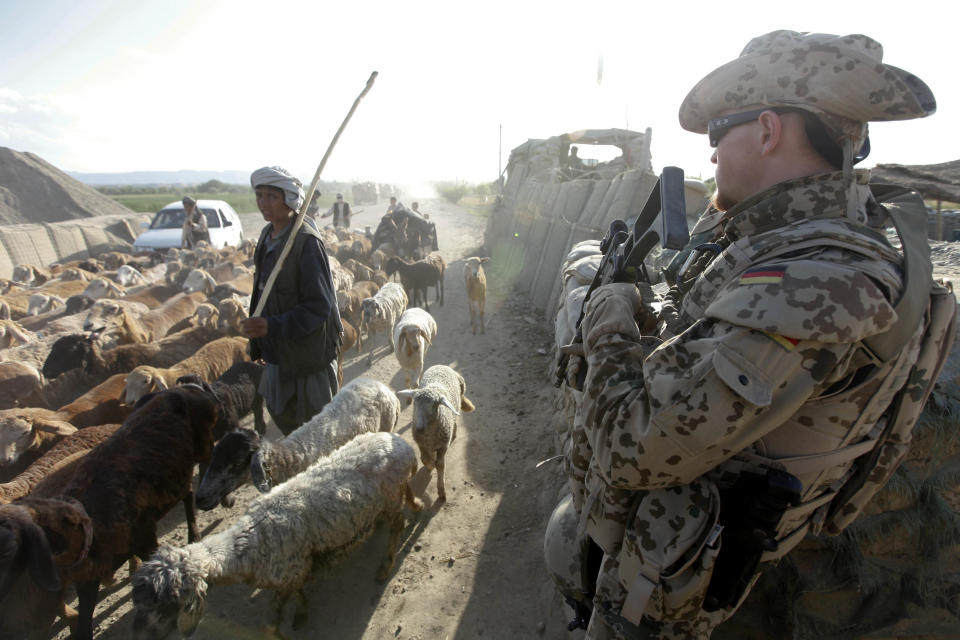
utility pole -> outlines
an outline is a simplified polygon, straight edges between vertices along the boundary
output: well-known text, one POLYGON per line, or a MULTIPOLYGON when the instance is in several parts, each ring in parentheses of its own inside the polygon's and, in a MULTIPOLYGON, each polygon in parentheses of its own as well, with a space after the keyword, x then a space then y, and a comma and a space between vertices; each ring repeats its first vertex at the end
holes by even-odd
POLYGON ((502 170, 502 122, 499 126, 499 135, 498 158, 498 177, 497 181, 500 195, 503 191, 502 170))

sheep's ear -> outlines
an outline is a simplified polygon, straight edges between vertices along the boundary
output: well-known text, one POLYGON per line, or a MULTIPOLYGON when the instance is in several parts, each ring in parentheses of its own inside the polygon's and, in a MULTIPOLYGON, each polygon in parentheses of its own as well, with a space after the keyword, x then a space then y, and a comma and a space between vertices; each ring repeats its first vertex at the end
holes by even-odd
POLYGON ((161 376, 153 375, 151 376, 153 385, 157 390, 167 390, 168 387, 164 379, 161 376))
POLYGON ((78 430, 74 426, 67 422, 55 420, 36 420, 33 425, 34 431, 39 434, 40 433, 57 434, 65 436, 73 433, 78 430))
POLYGON ((271 488, 263 463, 261 455, 261 451, 257 451, 252 456, 250 464, 250 471, 253 484, 261 493, 265 493, 269 492, 271 488))
POLYGON ((412 389, 408 389, 406 390, 396 391, 396 396, 401 400, 412 400, 416 394, 416 390, 412 389))
POLYGON ((421 328, 422 329, 418 329, 418 333, 424 338, 427 343, 428 344, 432 344, 431 340, 428 334, 421 328))
POLYGON ((465 395, 461 395, 461 410, 465 412, 470 412, 475 409, 475 405, 465 395))
POLYGON ((27 565, 31 575, 38 586, 45 591, 52 592, 60 591, 62 587, 54 562, 52 552, 44 532, 39 526, 31 523, 21 531, 21 545, 26 555, 27 565))
POLYGON ((490 259, 489 257, 482 257, 484 258, 480 258, 481 265, 483 263, 484 263, 488 262, 490 259))
POLYGON ((460 410, 455 407, 444 395, 440 401, 441 404, 451 410, 454 414, 458 416, 461 414, 460 410))

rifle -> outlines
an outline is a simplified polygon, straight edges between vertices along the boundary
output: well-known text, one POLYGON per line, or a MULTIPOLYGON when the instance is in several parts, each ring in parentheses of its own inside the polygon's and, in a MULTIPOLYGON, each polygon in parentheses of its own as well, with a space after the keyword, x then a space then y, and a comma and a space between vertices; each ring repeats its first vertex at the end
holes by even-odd
MULTIPOLYGON (((644 261, 649 252, 659 243, 665 248, 680 250, 690 241, 686 218, 683 170, 677 167, 668 166, 664 169, 636 219, 630 233, 625 220, 615 219, 610 225, 600 244, 602 255, 601 262, 584 298, 576 325, 576 332, 572 343, 561 348, 553 385, 560 387, 566 378, 571 355, 582 358, 583 335, 581 326, 585 310, 591 296, 598 287, 613 282, 651 282, 644 261), (651 229, 659 215, 659 230, 651 229)), ((582 391, 587 368, 580 366, 575 388, 582 391)))

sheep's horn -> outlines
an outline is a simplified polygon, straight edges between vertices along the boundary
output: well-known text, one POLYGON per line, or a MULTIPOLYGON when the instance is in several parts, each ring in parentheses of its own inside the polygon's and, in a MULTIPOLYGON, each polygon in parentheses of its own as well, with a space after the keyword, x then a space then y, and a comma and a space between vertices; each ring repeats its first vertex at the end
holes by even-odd
POLYGON ((441 399, 440 403, 450 409, 457 416, 461 415, 460 410, 452 405, 448 399, 444 395, 441 399))

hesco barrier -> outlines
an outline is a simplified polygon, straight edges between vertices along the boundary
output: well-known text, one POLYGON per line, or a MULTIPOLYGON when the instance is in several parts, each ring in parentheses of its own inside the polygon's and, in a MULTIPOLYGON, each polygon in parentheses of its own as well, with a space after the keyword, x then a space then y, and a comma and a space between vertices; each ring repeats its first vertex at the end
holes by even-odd
POLYGON ((0 226, 0 277, 10 278, 15 267, 21 264, 29 264, 46 268, 52 263, 97 256, 105 251, 116 250, 130 251, 134 240, 141 231, 140 223, 150 221, 151 216, 142 214, 129 216, 105 216, 50 223, 0 226))

